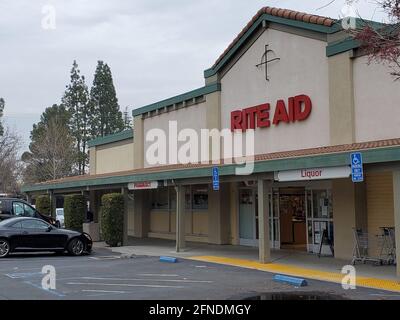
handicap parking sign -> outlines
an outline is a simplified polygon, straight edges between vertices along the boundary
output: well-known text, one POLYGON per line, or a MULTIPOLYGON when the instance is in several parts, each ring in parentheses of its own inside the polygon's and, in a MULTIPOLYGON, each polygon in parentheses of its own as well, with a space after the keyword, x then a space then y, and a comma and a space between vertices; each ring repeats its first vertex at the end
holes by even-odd
POLYGON ((215 191, 219 191, 220 187, 219 174, 219 170, 216 166, 215 168, 214 166, 212 174, 213 178, 213 190, 215 191))
POLYGON ((363 163, 362 154, 360 153, 352 153, 351 156, 351 165, 352 177, 352 181, 355 183, 363 182, 364 180, 363 163))

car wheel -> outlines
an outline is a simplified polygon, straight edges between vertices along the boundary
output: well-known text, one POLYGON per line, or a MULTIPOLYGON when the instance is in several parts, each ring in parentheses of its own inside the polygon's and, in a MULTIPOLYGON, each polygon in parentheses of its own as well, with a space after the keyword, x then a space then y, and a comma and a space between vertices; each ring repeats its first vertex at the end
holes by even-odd
POLYGON ((85 245, 84 244, 82 240, 76 238, 71 241, 68 246, 68 251, 71 255, 78 256, 79 256, 83 254, 85 245))
POLYGON ((10 246, 8 241, 4 239, 0 239, 0 258, 6 257, 9 254, 10 250, 10 246))

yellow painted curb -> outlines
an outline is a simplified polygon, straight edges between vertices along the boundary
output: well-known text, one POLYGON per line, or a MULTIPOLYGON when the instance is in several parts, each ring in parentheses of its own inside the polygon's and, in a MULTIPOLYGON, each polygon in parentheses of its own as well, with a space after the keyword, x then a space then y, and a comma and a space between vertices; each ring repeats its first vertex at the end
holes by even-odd
MULTIPOLYGON (((337 283, 341 283, 344 276, 343 274, 339 273, 323 271, 316 269, 312 269, 297 267, 293 265, 288 265, 272 263, 268 264, 262 264, 256 261, 232 258, 212 256, 195 256, 186 258, 192 260, 221 264, 246 268, 275 273, 312 279, 337 283)), ((400 283, 392 280, 367 277, 357 277, 356 282, 357 286, 384 290, 396 292, 400 292, 400 283)))

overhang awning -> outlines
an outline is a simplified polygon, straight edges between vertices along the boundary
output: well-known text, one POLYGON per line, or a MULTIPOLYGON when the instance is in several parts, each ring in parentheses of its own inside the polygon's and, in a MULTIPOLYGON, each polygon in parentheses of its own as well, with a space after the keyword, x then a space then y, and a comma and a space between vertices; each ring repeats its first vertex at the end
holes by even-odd
MULTIPOLYGON (((254 174, 306 168, 313 168, 332 167, 350 165, 350 154, 355 151, 362 152, 364 164, 370 164, 400 161, 400 138, 394 139, 368 142, 290 151, 265 154, 255 156, 253 173, 254 174)), ((148 181, 177 180, 195 178, 207 178, 212 176, 212 168, 216 166, 212 164, 189 164, 187 165, 172 165, 105 174, 97 175, 89 175, 73 177, 22 187, 22 192, 27 193, 54 190, 60 190, 76 188, 86 188, 104 186, 109 186, 148 181)), ((236 175, 236 169, 243 165, 233 164, 223 164, 217 165, 220 169, 219 176, 232 176, 236 175)))

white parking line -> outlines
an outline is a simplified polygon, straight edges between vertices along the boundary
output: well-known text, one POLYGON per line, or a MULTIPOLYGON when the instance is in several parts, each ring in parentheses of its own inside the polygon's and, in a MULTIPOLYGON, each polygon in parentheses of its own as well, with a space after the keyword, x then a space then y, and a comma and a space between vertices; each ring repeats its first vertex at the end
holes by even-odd
POLYGON ((95 257, 89 257, 89 259, 98 260, 114 260, 121 259, 121 257, 119 256, 97 256, 99 257, 93 256, 95 257))
POLYGON ((128 284, 124 284, 104 283, 92 283, 74 282, 70 282, 66 284, 69 285, 84 285, 91 286, 89 285, 98 286, 111 286, 130 287, 139 287, 158 288, 185 288, 182 286, 172 286, 152 285, 142 285, 128 284))
POLYGON ((124 291, 117 291, 101 290, 80 290, 83 292, 101 293, 110 293, 123 294, 128 293, 130 292, 124 291))
POLYGON ((180 275, 172 274, 138 274, 138 276, 147 276, 152 277, 156 276, 165 277, 177 277, 180 275))
POLYGON ((163 282, 173 282, 192 283, 213 283, 213 281, 205 280, 197 280, 177 279, 134 279, 136 278, 131 279, 121 278, 110 278, 90 277, 82 277, 79 279, 90 280, 97 280, 116 281, 144 281, 163 282))

